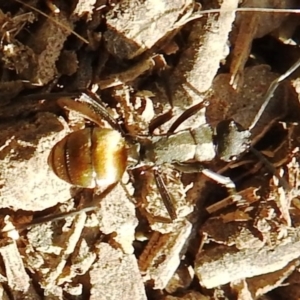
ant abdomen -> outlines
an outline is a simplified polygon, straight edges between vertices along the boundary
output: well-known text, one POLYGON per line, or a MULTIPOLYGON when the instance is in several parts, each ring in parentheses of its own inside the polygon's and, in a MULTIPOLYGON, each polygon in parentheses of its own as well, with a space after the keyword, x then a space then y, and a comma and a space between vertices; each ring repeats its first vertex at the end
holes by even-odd
POLYGON ((127 166, 127 151, 124 139, 118 131, 112 129, 93 127, 95 128, 86 128, 72 133, 68 135, 56 144, 51 151, 48 159, 48 163, 56 175, 61 179, 73 185, 88 188, 103 187, 112 185, 120 180, 127 166))

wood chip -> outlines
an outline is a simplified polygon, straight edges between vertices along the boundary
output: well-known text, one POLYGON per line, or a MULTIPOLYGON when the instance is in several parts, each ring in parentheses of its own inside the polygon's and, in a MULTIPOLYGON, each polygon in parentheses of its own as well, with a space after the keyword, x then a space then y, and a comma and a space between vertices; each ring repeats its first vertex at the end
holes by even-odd
POLYGON ((192 3, 191 1, 183 1, 179 0, 173 1, 165 1, 158 4, 158 2, 154 0, 148 1, 137 1, 133 2, 129 0, 121 0, 107 16, 107 22, 108 30, 105 32, 104 37, 107 43, 107 48, 109 52, 122 59, 131 59, 139 55, 145 51, 153 47, 154 45, 174 28, 176 23, 188 5, 192 3))
POLYGON ((63 270, 67 263, 67 261, 73 252, 80 237, 85 224, 86 216, 85 212, 73 217, 69 217, 69 222, 72 223, 65 226, 65 232, 58 236, 53 235, 53 230, 55 230, 51 225, 51 223, 47 223, 42 226, 32 228, 28 234, 28 239, 30 243, 27 248, 26 255, 26 259, 28 266, 32 270, 39 275, 42 280, 40 284, 44 289, 51 291, 58 283, 61 284, 59 277, 63 274, 63 270))
MULTIPOLYGON (((250 13, 244 13, 238 14, 236 23, 235 24, 238 31, 235 41, 233 41, 234 47, 232 53, 232 61, 230 67, 231 78, 230 83, 235 88, 240 87, 243 83, 243 70, 250 53, 253 40, 264 36, 275 29, 279 27, 282 22, 287 18, 288 14, 283 14, 271 13, 267 14, 256 12, 250 13)), ((259 7, 264 8, 269 6, 270 1, 251 0, 243 1, 242 7, 259 7)), ((272 6, 279 8, 288 8, 293 5, 293 1, 287 0, 283 1, 277 0, 272 2, 272 6)))
POLYGON ((15 241, 11 239, 2 239, 0 247, 0 254, 2 258, 4 265, 7 282, 9 288, 11 293, 15 299, 40 299, 32 285, 31 280, 25 269, 22 259, 19 252, 15 241))
POLYGON ((101 243, 96 245, 98 253, 98 258, 89 272, 91 287, 91 293, 90 300, 109 299, 127 299, 146 300, 147 298, 142 280, 135 257, 131 254, 125 254, 121 251, 116 249, 105 243, 101 243))
POLYGON ((154 232, 142 254, 139 259, 139 267, 146 283, 153 285, 153 289, 164 289, 176 270, 180 263, 182 253, 184 252, 184 245, 186 244, 191 233, 192 225, 187 221, 181 223, 181 225, 176 232, 163 235, 157 232, 154 232))
POLYGON ((0 141, 7 141, 0 146, 0 179, 1 183, 0 204, 2 208, 9 207, 15 210, 21 209, 27 211, 36 211, 45 209, 55 205, 60 202, 64 202, 70 198, 69 185, 55 176, 47 164, 48 156, 53 145, 63 137, 68 132, 66 124, 58 121, 56 117, 49 113, 40 113, 33 119, 25 119, 1 126, 0 141), (7 165, 11 166, 8 168, 4 167, 7 165))
POLYGON ((63 48, 64 43, 71 32, 73 25, 62 12, 59 14, 51 13, 51 19, 46 19, 31 38, 29 42, 36 56, 31 59, 31 66, 23 70, 22 75, 31 82, 41 85, 49 83, 57 74, 57 70, 55 64, 59 57, 60 53, 63 48), (62 26, 57 26, 58 23, 62 26))
POLYGON ((236 250, 235 248, 221 245, 206 250, 199 253, 196 260, 195 271, 199 280, 200 284, 207 288, 211 288, 239 279, 261 275, 276 271, 281 269, 291 261, 297 258, 300 254, 299 250, 300 242, 300 229, 298 228, 292 231, 291 231, 289 235, 281 240, 281 243, 274 248, 270 247, 264 247, 259 250, 256 248, 251 248, 240 251, 236 250))
POLYGON ((252 278, 248 278, 246 281, 250 292, 254 299, 258 298, 276 288, 285 285, 285 282, 290 275, 295 271, 296 271, 299 266, 299 259, 297 259, 289 263, 283 268, 280 270, 271 273, 258 276, 252 278))
POLYGON ((119 184, 116 188, 103 199, 99 200, 99 209, 97 209, 96 213, 100 230, 105 234, 113 234, 113 238, 118 245, 122 248, 125 253, 131 254, 134 250, 132 244, 135 238, 135 227, 137 226, 138 222, 135 211, 135 206, 129 198, 121 184, 119 184))
POLYGON ((237 8, 239 1, 235 0, 223 0, 220 8, 220 12, 216 15, 212 14, 204 17, 194 23, 193 27, 190 34, 188 48, 183 54, 173 76, 170 81, 172 85, 173 97, 172 101, 174 106, 183 110, 203 100, 199 95, 209 89, 223 59, 227 56, 228 50, 227 42, 235 17, 234 10, 237 8))

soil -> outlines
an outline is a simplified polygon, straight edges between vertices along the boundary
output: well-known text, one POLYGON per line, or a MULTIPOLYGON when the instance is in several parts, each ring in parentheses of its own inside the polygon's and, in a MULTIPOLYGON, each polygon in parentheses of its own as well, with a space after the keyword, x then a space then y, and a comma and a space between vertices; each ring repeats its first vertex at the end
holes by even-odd
POLYGON ((13 0, 0 4, 0 62, 2 75, 0 79, 0 290, 2 299, 287 299, 299 299, 300 227, 299 179, 300 87, 299 13, 297 0, 154 1, 131 0, 111 1, 98 0, 28 1, 13 0), (103 132, 112 132, 114 147, 103 132), (88 173, 93 175, 91 183, 87 184, 88 173), (91 132, 99 133, 94 141, 91 132))

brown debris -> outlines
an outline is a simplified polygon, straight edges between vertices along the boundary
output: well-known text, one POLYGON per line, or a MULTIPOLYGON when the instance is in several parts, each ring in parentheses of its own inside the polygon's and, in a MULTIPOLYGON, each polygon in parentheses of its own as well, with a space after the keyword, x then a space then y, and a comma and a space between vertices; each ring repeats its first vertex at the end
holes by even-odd
POLYGON ((121 73, 110 75, 110 78, 105 79, 98 82, 100 89, 105 89, 116 86, 120 85, 125 84, 132 81, 145 72, 152 69, 155 65, 155 61, 152 57, 141 61, 130 69, 127 70, 121 73))
POLYGON ((97 0, 87 0, 89 1, 83 0, 79 0, 78 2, 77 0, 76 6, 73 10, 72 15, 78 17, 79 19, 82 17, 87 17, 85 18, 90 19, 92 18, 93 10, 95 9, 97 0))
POLYGON ((9 300, 10 299, 7 293, 6 293, 4 288, 3 285, 0 285, 0 295, 1 299, 5 300, 9 300))
POLYGON ((182 225, 182 221, 193 211, 193 202, 186 196, 186 192, 191 187, 184 187, 181 182, 178 172, 170 168, 166 168, 161 171, 162 179, 167 185, 177 217, 176 220, 171 221, 167 210, 162 200, 162 198, 154 179, 154 175, 151 170, 143 172, 140 179, 142 184, 141 194, 139 196, 139 204, 142 209, 142 211, 147 219, 152 230, 162 233, 176 232, 182 225))
POLYGON ((182 262, 172 277, 169 281, 167 286, 165 288, 167 292, 171 294, 177 291, 178 290, 187 289, 190 285, 194 276, 194 271, 192 266, 189 266, 182 262))
POLYGON ((247 279, 247 283, 249 291, 250 291, 253 298, 256 298, 261 296, 276 288, 281 286, 284 285, 285 280, 298 268, 299 264, 299 260, 298 259, 293 261, 288 264, 283 268, 282 269, 275 272, 247 279))
POLYGON ((11 99, 19 94, 23 89, 25 85, 23 81, 19 80, 17 81, 0 82, 1 101, 1 106, 4 105, 8 104, 11 99))
POLYGON ((149 124, 155 115, 153 104, 151 99, 154 95, 149 91, 140 91, 136 94, 132 94, 128 86, 121 86, 120 89, 116 89, 114 97, 118 101, 118 105, 117 110, 119 115, 125 116, 126 120, 125 119, 124 125, 129 133, 133 136, 140 134, 149 135, 149 124))
POLYGON ((91 285, 91 300, 106 299, 135 299, 140 300, 147 299, 142 280, 134 255, 121 253, 122 251, 115 249, 109 245, 104 243, 99 243, 96 247, 98 254, 97 260, 93 265, 89 273, 91 285))
POLYGON ((207 300, 211 299, 211 298, 200 293, 196 291, 188 291, 178 297, 171 296, 169 295, 161 299, 168 300, 207 300))
POLYGON ((79 239, 85 225, 86 217, 85 212, 73 218, 71 222, 66 219, 67 223, 63 228, 62 234, 58 237, 53 236, 52 224, 48 223, 42 224, 43 229, 42 232, 40 227, 33 227, 27 235, 29 243, 25 252, 27 259, 27 266, 32 272, 37 274, 41 278, 40 285, 47 290, 52 290, 57 284, 61 284, 68 280, 68 276, 64 277, 65 273, 64 269, 68 258, 73 252, 79 239))
POLYGON ((14 297, 20 299, 20 298, 27 299, 40 299, 36 293, 32 285, 30 278, 26 272, 22 259, 19 252, 15 241, 10 239, 2 239, 0 247, 0 254, 4 264, 6 280, 10 291, 14 297), (29 293, 29 297, 26 295, 29 293))
POLYGON ((130 254, 134 252, 132 245, 135 237, 135 228, 138 223, 135 213, 135 207, 133 203, 129 199, 124 187, 120 183, 116 188, 103 199, 99 200, 99 209, 95 212, 98 219, 98 224, 99 228, 103 233, 108 235, 113 234, 112 238, 122 249, 126 253, 130 254))
POLYGON ((181 256, 184 251, 184 247, 191 233, 191 225, 189 222, 185 221, 178 226, 177 230, 171 233, 163 235, 157 232, 153 233, 153 234, 139 259, 139 268, 143 276, 143 281, 153 286, 154 289, 164 289, 180 263, 181 256))
POLYGON ((237 193, 242 197, 238 199, 231 196, 228 197, 208 207, 206 207, 207 212, 210 214, 217 212, 219 210, 223 209, 228 206, 233 204, 242 205, 249 205, 254 202, 259 200, 259 198, 256 194, 257 190, 253 187, 248 188, 237 193), (245 199, 247 200, 245 202, 244 198, 245 199), (238 203, 235 202, 239 201, 238 202, 238 203))
MULTIPOLYGON (((299 72, 279 77, 297 60, 299 66, 298 16, 286 13, 249 11, 236 12, 235 7, 294 7, 296 1, 242 1, 233 0, 211 1, 185 1, 128 1, 80 0, 76 1, 40 0, 26 1, 16 0, 0 3, 0 108, 0 222, 2 230, 0 248, 0 299, 258 299, 299 299, 299 238, 300 210, 299 141, 300 131, 299 72), (57 178, 47 164, 48 155, 54 144, 72 131, 95 126, 93 119, 87 120, 72 110, 67 112, 57 105, 57 98, 81 98, 84 92, 101 102, 117 123, 101 119, 97 124, 101 127, 120 127, 130 155, 127 171, 121 180, 101 195, 102 184, 97 190, 74 187, 57 178), (219 122, 235 129, 227 135, 233 140, 220 143, 219 122), (261 106, 268 100, 267 90, 277 82, 272 97, 260 115, 261 106), (231 180, 225 188, 226 177, 231 180), (220 154, 223 147, 227 155, 220 154)), ((71 156, 66 147, 63 152, 67 166, 71 156)), ((79 167, 82 176, 89 166, 79 167)), ((89 148, 93 154, 93 141, 89 148)))
MULTIPOLYGON (((235 39, 232 43, 234 44, 234 48, 232 52, 232 61, 230 67, 231 78, 230 83, 236 90, 242 84, 244 79, 243 74, 243 70, 250 54, 252 42, 255 38, 259 38, 264 36, 275 29, 277 29, 283 21, 287 18, 288 14, 281 14, 271 13, 267 15, 259 12, 257 13, 238 13, 236 25, 239 30, 235 39)), ((259 7, 264 8, 271 5, 277 8, 289 8, 295 4, 295 0, 275 1, 264 1, 248 0, 243 2, 242 7, 259 7)))
POLYGON ((160 40, 164 38, 166 34, 176 28, 176 24, 187 8, 192 5, 192 1, 166 1, 159 4, 155 1, 137 1, 133 2, 129 0, 123 0, 115 6, 115 8, 107 15, 107 23, 108 29, 104 35, 107 44, 107 48, 109 52, 121 59, 131 59, 150 49, 160 40))
MULTIPOLYGON (((220 13, 216 15, 212 14, 195 21, 190 31, 187 48, 182 54, 179 62, 173 73, 172 77, 169 79, 170 89, 172 93, 171 99, 175 118, 178 116, 186 109, 204 100, 203 93, 207 92, 211 85, 214 77, 218 71, 220 63, 226 56, 228 51, 227 46, 228 36, 231 30, 235 17, 233 10, 238 6, 238 0, 227 0, 222 3, 220 9, 220 13)), ((206 122, 202 110, 192 117, 187 120, 181 128, 197 127, 206 122)), ((170 109, 167 104, 165 109, 170 109)))
POLYGON ((64 123, 59 122, 55 116, 49 113, 41 113, 33 119, 25 119, 2 127, 0 135, 0 139, 6 142, 0 146, 1 160, 0 162, 1 168, 0 174, 1 182, 0 207, 10 207, 15 210, 19 209, 37 211, 53 206, 60 202, 67 200, 70 196, 67 189, 68 185, 54 176, 46 163, 49 153, 55 142, 59 140, 68 132, 67 128, 59 133, 59 131, 63 129, 64 123), (40 168, 41 165, 45 165, 45 168, 40 168), (8 164, 10 168, 4 167, 8 164), (39 201, 42 197, 43 201, 39 201), (24 160, 26 157, 26 164, 24 160))
POLYGON ((27 292, 30 285, 29 281, 29 277, 26 273, 23 263, 17 249, 15 241, 10 240, 3 240, 0 250, 0 253, 4 262, 7 279, 8 284, 13 291, 15 289, 22 292, 27 292), (14 272, 18 271, 18 273, 14 272))
POLYGON ((188 49, 184 52, 174 73, 171 83, 174 89, 173 104, 181 109, 185 109, 202 100, 198 95, 207 91, 210 87, 219 67, 220 62, 226 57, 228 51, 226 43, 235 17, 233 10, 237 7, 239 1, 233 0, 223 1, 218 15, 210 15, 195 22, 191 30, 188 43, 188 49), (177 85, 179 81, 182 83, 182 77, 185 77, 185 84, 177 85), (208 59, 212 57, 215 59, 208 59))
POLYGON ((294 231, 290 232, 288 236, 281 239, 280 244, 275 247, 269 246, 258 249, 256 248, 250 248, 240 251, 235 250, 227 246, 221 245, 209 250, 207 250, 199 254, 197 258, 195 270, 201 284, 207 288, 212 288, 229 282, 247 277, 251 277, 276 271, 282 268, 291 261, 295 259, 299 256, 299 229, 295 229, 294 231), (257 254, 259 250, 259 256, 257 254))
MULTIPOLYGON (((51 81, 57 75, 57 71, 55 67, 55 63, 58 59, 64 43, 70 33, 62 28, 58 28, 53 22, 53 21, 48 18, 35 34, 33 38, 29 42, 36 56, 36 60, 32 63, 35 64, 35 68, 29 68, 22 73, 25 77, 27 79, 35 83, 43 85, 51 81)), ((62 13, 58 14, 59 15, 54 14, 51 16, 56 22, 60 23, 69 28, 72 29, 72 25, 62 13)))

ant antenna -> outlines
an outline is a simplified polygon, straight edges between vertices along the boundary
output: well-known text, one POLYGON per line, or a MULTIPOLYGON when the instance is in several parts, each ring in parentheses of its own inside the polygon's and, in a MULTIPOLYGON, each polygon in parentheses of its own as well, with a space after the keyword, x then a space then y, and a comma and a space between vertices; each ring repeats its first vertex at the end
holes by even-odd
POLYGON ((254 128, 257 123, 265 110, 270 101, 270 100, 273 96, 275 91, 281 82, 294 72, 300 65, 300 59, 298 59, 286 72, 274 80, 269 87, 266 93, 264 102, 263 103, 261 107, 249 128, 250 131, 254 128))

